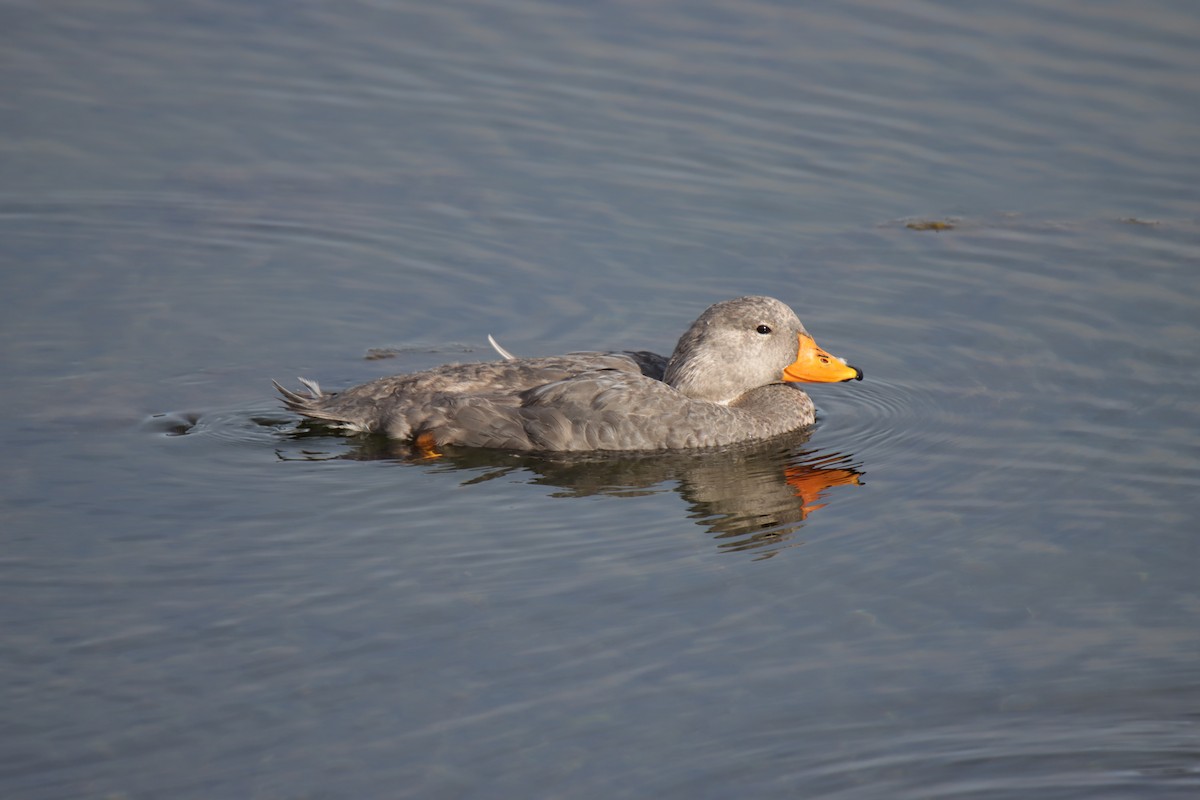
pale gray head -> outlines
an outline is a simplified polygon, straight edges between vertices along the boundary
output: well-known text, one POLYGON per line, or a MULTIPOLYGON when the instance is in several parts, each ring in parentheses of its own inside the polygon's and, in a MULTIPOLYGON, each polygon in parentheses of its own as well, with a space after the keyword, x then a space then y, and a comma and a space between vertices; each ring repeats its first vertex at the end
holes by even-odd
POLYGON ((749 296, 721 302, 709 307, 680 338, 666 369, 664 381, 691 398, 726 404, 731 402, 749 390, 783 380, 783 370, 797 358, 797 337, 806 331, 793 311, 779 300, 762 296, 749 296))

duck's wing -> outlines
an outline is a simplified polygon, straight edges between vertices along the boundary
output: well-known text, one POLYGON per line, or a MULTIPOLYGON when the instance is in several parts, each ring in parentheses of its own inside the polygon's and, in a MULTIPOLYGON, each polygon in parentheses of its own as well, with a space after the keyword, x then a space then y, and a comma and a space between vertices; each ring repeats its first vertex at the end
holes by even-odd
POLYGON ((439 444, 535 451, 641 450, 680 446, 655 440, 666 433, 660 426, 663 414, 683 398, 665 384, 638 373, 612 369, 601 369, 542 384, 517 395, 494 396, 478 394, 441 397, 420 414, 410 416, 411 428, 403 432, 395 426, 389 427, 389 435, 417 436, 426 432, 439 444))
POLYGON ((660 354, 648 351, 624 351, 620 354, 627 357, 637 365, 643 375, 650 378, 662 381, 669 358, 660 354))
POLYGON ((531 389, 599 370, 641 377, 642 368, 633 357, 615 353, 580 353, 564 356, 442 366, 422 372, 381 378, 337 393, 323 393, 315 382, 301 379, 309 393, 296 392, 275 384, 288 408, 308 417, 328 422, 351 431, 382 432, 397 438, 408 438, 451 408, 474 407, 464 400, 475 399, 477 407, 517 407, 521 402, 521 394, 531 389))
POLYGON ((523 394, 521 405, 515 411, 533 448, 546 451, 647 450, 696 448, 726 443, 737 438, 741 413, 713 403, 694 401, 661 381, 645 376, 610 370, 602 370, 535 388, 523 394))

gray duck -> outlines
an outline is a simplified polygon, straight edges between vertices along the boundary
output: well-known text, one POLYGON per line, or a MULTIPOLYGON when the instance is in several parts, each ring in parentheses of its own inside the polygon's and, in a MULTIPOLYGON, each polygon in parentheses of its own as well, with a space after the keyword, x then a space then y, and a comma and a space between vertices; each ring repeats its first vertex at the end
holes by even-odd
POLYGON ((556 357, 514 358, 497 346, 505 361, 447 365, 421 372, 381 378, 334 394, 324 393, 316 382, 300 378, 309 393, 293 392, 273 382, 288 409, 349 431, 377 433, 412 443, 427 455, 436 455, 436 447, 455 445, 527 451, 562 452, 675 450, 712 447, 766 439, 811 425, 816 417, 812 400, 794 383, 862 380, 862 371, 820 349, 790 307, 771 297, 749 296, 712 304, 682 335, 669 359, 647 351, 573 353, 556 357))

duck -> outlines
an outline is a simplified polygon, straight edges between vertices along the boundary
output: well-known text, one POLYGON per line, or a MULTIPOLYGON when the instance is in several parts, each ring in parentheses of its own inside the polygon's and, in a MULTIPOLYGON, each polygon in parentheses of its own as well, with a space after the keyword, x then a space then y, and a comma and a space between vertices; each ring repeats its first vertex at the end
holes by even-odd
POLYGON ((438 448, 457 446, 554 453, 693 450, 767 440, 814 424, 814 403, 796 383, 862 381, 863 371, 821 349, 788 305, 769 296, 746 296, 719 302, 707 308, 683 333, 669 358, 650 351, 580 352, 560 356, 517 358, 489 339, 502 357, 500 361, 446 365, 420 372, 385 377, 335 393, 325 393, 316 381, 300 378, 307 392, 292 391, 272 381, 287 408, 305 417, 350 432, 377 434, 410 443, 426 456, 439 456, 438 448))

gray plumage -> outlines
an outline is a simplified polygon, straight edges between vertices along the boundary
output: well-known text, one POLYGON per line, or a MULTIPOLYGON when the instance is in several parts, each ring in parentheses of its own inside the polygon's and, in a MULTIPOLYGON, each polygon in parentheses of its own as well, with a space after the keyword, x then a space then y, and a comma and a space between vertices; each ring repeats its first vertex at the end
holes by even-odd
POLYGON ((813 403, 803 391, 781 382, 783 370, 797 357, 797 336, 806 332, 790 307, 768 297, 744 297, 710 306, 682 336, 669 360, 650 352, 584 353, 542 358, 513 358, 503 350, 505 361, 444 366, 418 373, 383 378, 333 394, 324 394, 315 382, 301 379, 310 392, 302 395, 275 384, 289 408, 311 418, 330 422, 349 430, 380 433, 400 440, 529 451, 620 451, 700 448, 768 438, 812 424, 814 417, 813 403))

